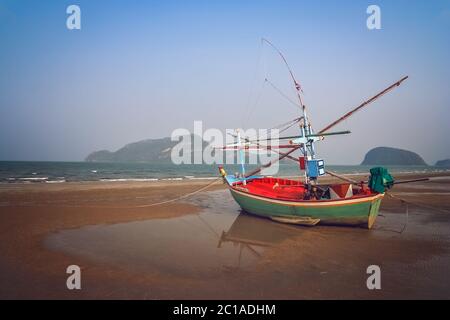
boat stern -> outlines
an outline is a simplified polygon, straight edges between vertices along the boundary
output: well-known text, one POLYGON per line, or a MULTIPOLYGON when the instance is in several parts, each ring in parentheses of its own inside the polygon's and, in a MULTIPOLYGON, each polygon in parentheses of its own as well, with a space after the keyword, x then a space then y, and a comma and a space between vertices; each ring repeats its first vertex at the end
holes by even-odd
POLYGON ((378 215, 380 206, 381 206, 381 202, 384 196, 384 193, 381 193, 380 196, 374 199, 371 204, 368 216, 367 228, 370 229, 371 229, 375 222, 378 215))

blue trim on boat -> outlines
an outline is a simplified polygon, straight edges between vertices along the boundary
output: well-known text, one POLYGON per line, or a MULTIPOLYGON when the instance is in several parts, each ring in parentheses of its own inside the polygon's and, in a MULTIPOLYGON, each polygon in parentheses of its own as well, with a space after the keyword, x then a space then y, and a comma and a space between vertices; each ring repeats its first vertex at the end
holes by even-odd
POLYGON ((228 175, 224 177, 229 185, 233 185, 235 183, 240 182, 247 181, 264 178, 264 176, 258 175, 251 176, 246 178, 238 178, 233 175, 228 175))

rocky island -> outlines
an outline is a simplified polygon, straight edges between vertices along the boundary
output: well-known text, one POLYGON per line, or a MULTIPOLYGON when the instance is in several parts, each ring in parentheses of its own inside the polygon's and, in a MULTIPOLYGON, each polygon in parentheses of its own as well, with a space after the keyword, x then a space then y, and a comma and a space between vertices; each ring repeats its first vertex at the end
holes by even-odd
POLYGON ((440 160, 436 162, 435 166, 442 167, 450 168, 450 159, 443 159, 445 160, 440 160))
POLYGON ((366 154, 364 159, 361 165, 423 165, 427 165, 420 155, 411 151, 396 148, 388 147, 377 147, 372 149, 366 154))

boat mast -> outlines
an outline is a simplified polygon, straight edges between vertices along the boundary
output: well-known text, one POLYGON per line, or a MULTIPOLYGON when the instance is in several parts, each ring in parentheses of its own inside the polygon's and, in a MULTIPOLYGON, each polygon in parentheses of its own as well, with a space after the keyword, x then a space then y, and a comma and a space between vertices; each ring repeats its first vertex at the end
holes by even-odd
MULTIPOLYGON (((269 45, 279 54, 288 70, 296 90, 296 94, 300 104, 301 110, 302 108, 303 123, 300 123, 301 136, 304 137, 311 135, 313 133, 309 119, 307 115, 306 108, 301 95, 302 94, 302 90, 300 85, 296 79, 286 59, 280 50, 268 40, 262 37, 262 42, 265 42, 269 45)), ((315 152, 314 148, 313 141, 308 139, 302 146, 301 151, 305 160, 308 160, 308 151, 311 155, 312 160, 315 156, 315 152)), ((305 167, 304 174, 305 180, 305 184, 309 184, 309 179, 307 171, 305 167)))
MULTIPOLYGON (((293 80, 299 102, 302 109, 303 123, 300 124, 303 138, 312 134, 311 124, 310 124, 308 116, 307 117, 306 107, 301 96, 301 88, 293 75, 292 71, 290 71, 291 76, 293 80)), ((308 150, 310 153, 312 158, 316 157, 315 156, 313 141, 307 141, 301 149, 305 161, 308 160, 308 150)), ((306 166, 304 172, 304 176, 305 184, 309 184, 309 178, 306 166)))
POLYGON ((236 129, 237 137, 238 143, 237 141, 239 152, 239 156, 241 168, 241 174, 244 180, 243 181, 243 185, 246 185, 245 165, 245 154, 242 145, 241 141, 241 137, 240 130, 238 129, 236 129))

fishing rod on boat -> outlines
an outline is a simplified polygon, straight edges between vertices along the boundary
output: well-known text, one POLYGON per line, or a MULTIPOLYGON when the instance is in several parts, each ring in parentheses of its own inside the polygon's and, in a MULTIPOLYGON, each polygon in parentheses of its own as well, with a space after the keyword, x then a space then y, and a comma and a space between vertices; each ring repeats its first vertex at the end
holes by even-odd
POLYGON ((421 178, 417 179, 404 180, 398 181, 394 181, 394 184, 401 184, 417 182, 429 181, 431 179, 429 178, 421 178))
POLYGON ((373 102, 388 92, 399 86, 404 81, 409 78, 407 77, 409 76, 404 76, 403 78, 378 93, 362 103, 358 106, 345 114, 341 117, 325 127, 321 130, 320 129, 319 134, 322 134, 341 122, 351 116, 355 113, 369 104, 373 102))
MULTIPOLYGON (((300 135, 282 137, 276 138, 276 140, 289 140, 301 138, 305 137, 306 138, 310 138, 314 137, 323 138, 321 137, 336 135, 349 134, 352 132, 348 130, 344 130, 346 131, 340 131, 327 133, 319 134, 310 134, 303 136, 298 136, 300 135)), ((271 139, 269 138, 267 139, 265 139, 251 140, 247 142, 252 143, 257 143, 265 141, 270 141, 275 139, 271 139)))
MULTIPOLYGON (((362 184, 366 184, 370 181, 366 181, 368 180, 358 182, 358 181, 352 179, 327 170, 326 173, 334 177, 345 181, 357 186, 359 186, 362 184)), ((429 178, 420 178, 416 179, 412 179, 406 180, 395 181, 392 183, 393 185, 410 183, 428 181, 431 179, 429 178)))

